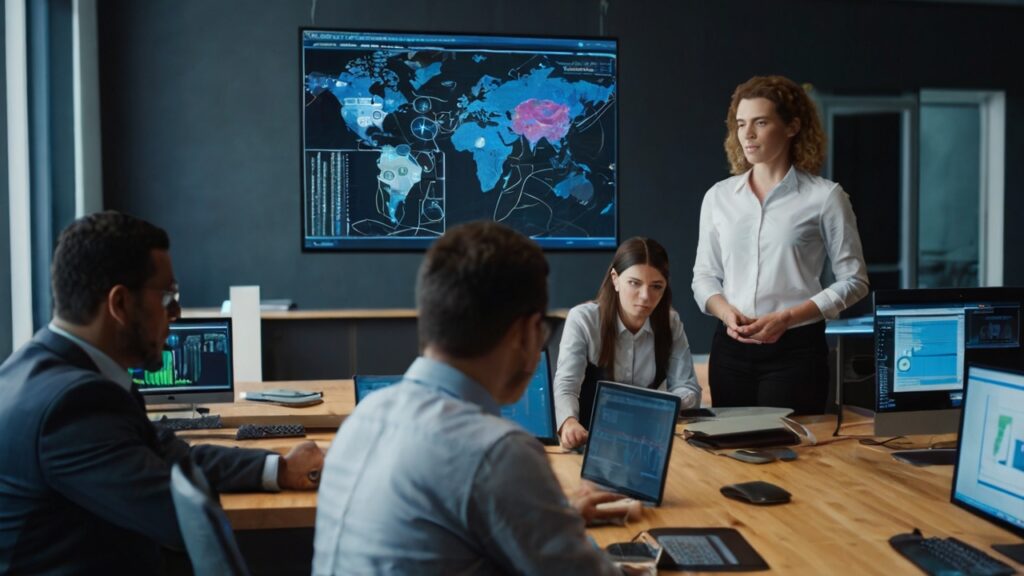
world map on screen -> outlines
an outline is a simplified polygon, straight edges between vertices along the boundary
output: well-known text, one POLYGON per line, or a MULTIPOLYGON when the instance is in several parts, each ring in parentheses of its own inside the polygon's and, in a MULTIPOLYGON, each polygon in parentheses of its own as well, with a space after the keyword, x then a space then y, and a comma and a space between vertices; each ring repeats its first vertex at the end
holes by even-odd
POLYGON ((304 49, 304 228, 306 248, 364 248, 424 246, 457 223, 488 218, 507 224, 549 247, 614 247, 616 228, 616 82, 614 57, 558 51, 476 49, 402 49, 331 44, 304 49))

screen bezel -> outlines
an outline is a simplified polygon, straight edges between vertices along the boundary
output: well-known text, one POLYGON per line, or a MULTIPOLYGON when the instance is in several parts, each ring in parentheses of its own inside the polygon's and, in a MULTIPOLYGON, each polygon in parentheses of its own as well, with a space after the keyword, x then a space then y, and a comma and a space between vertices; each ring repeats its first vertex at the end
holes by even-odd
MULTIPOLYGON (((621 60, 619 56, 620 42, 618 36, 472 33, 466 32, 393 30, 379 29, 341 28, 318 26, 303 26, 298 28, 298 68, 300 92, 299 107, 299 219, 299 239, 301 252, 307 253, 413 253, 426 251, 434 242, 430 241, 422 245, 376 246, 338 246, 327 248, 312 248, 306 246, 305 224, 305 119, 305 98, 304 33, 317 31, 333 33, 416 35, 444 37, 451 36, 509 39, 551 39, 575 41, 610 41, 615 43, 615 96, 617 111, 621 102, 619 90, 621 60)), ((622 177, 620 157, 621 145, 617 145, 614 152, 615 176, 616 184, 614 196, 613 246, 579 246, 547 245, 542 241, 537 241, 543 250, 562 253, 614 251, 620 242, 621 232, 620 209, 620 194, 622 177)), ((618 110, 613 121, 616 137, 622 140, 618 110)))
POLYGON ((602 380, 597 382, 591 419, 591 434, 596 421, 596 413, 600 404, 601 396, 605 390, 615 390, 637 395, 655 398, 673 403, 672 421, 673 425, 670 430, 664 465, 660 475, 660 485, 656 499, 652 499, 651 495, 642 493, 624 486, 618 485, 594 474, 587 474, 587 464, 590 452, 590 443, 587 443, 581 470, 581 478, 591 481, 617 492, 656 506, 662 503, 670 463, 674 445, 676 416, 679 412, 681 404, 680 398, 671 393, 602 380))
MULTIPOLYGON (((957 483, 959 475, 961 453, 964 447, 962 442, 966 411, 961 409, 961 416, 958 430, 956 456, 950 492, 950 502, 955 505, 975 515, 991 522, 1011 532, 1020 537, 1024 537, 1024 527, 1016 525, 992 515, 957 498, 957 483)), ((974 363, 970 363, 967 369, 967 374, 969 378, 972 368, 1004 373, 1024 378, 1024 371, 974 363)), ((965 380, 963 405, 966 406, 970 391, 969 381, 965 380)))
POLYGON ((198 317, 180 318, 171 323, 171 325, 191 326, 214 323, 226 325, 229 345, 227 366, 228 388, 214 391, 189 391, 170 393, 162 392, 158 389, 145 389, 140 386, 139 391, 142 395, 147 405, 221 403, 234 403, 234 359, 232 321, 230 317, 221 316, 213 317, 198 317))

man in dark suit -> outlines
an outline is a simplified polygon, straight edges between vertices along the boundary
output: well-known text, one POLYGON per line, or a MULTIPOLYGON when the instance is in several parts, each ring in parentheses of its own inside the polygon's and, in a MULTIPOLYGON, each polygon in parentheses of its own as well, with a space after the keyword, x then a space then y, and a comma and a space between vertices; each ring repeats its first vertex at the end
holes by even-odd
POLYGON ((204 470, 211 484, 220 491, 314 489, 324 454, 311 442, 301 444, 284 457, 266 451, 203 446, 191 448, 168 431, 158 431, 147 418, 141 396, 128 377, 128 367, 159 369, 170 322, 180 315, 177 286, 170 259, 167 233, 144 221, 113 211, 81 217, 61 233, 51 270, 55 312, 52 322, 0 366, 0 573, 152 573, 162 571, 161 547, 184 549, 169 489, 171 463, 189 457, 204 470))

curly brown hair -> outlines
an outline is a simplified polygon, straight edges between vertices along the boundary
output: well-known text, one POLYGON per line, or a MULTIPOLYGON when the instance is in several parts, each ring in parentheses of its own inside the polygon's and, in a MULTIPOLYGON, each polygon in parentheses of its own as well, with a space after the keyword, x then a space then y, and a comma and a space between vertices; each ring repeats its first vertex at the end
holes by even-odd
POLYGON ((726 120, 727 134, 724 144, 732 175, 738 175, 750 169, 751 165, 746 158, 737 135, 738 131, 736 117, 738 105, 742 99, 765 98, 774 103, 777 112, 785 124, 790 124, 795 117, 800 119, 800 129, 791 142, 790 154, 792 163, 800 170, 812 174, 819 174, 825 160, 827 141, 814 103, 808 95, 806 90, 787 77, 777 76, 756 76, 739 85, 733 93, 726 120))

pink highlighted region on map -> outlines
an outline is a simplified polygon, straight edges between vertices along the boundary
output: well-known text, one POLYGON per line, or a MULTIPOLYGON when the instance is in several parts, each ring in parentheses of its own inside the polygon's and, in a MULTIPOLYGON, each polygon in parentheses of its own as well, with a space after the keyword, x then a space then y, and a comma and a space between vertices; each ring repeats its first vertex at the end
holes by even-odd
POLYGON ((537 99, 531 98, 515 106, 512 122, 512 131, 517 134, 525 136, 530 143, 532 150, 541 138, 546 138, 555 148, 559 148, 559 142, 567 134, 570 124, 568 106, 545 99, 537 99))

